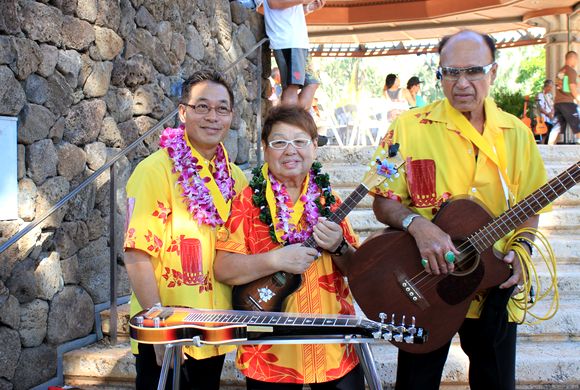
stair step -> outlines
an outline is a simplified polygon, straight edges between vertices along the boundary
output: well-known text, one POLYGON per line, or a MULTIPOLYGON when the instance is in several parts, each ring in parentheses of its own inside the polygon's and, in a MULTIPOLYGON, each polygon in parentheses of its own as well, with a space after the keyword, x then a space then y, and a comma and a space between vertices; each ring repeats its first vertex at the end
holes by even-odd
MULTIPOLYGON (((568 341, 564 342, 552 341, 530 343, 524 341, 517 344, 516 370, 516 381, 518 389, 568 389, 577 388, 580 384, 580 356, 577 352, 580 347, 580 343, 575 341, 568 341)), ((465 389, 468 382, 467 372, 468 366, 468 359, 456 341, 452 344, 448 359, 443 372, 442 385, 441 389, 465 389)), ((394 384, 396 365, 396 354, 397 350, 394 346, 382 344, 371 346, 378 370, 381 374, 383 385, 388 386, 394 384)))
MULTIPOLYGON (((574 208, 562 207, 555 208, 549 213, 541 214, 539 228, 545 235, 550 236, 561 234, 572 235, 576 233, 580 227, 580 207, 574 208)), ((372 209, 355 209, 349 213, 349 219, 356 232, 360 235, 368 236, 371 233, 382 229, 386 226, 378 221, 375 217, 372 209)))
MULTIPOLYGON (((539 386, 543 389, 555 389, 564 386, 572 387, 580 384, 580 356, 577 352, 580 345, 579 341, 559 341, 549 340, 542 342, 530 342, 520 338, 517 349, 516 378, 519 389, 528 386, 539 386)), ((64 369, 65 383, 83 388, 106 389, 129 388, 134 380, 134 359, 128 344, 119 344, 114 347, 103 341, 82 349, 64 354, 64 369)), ((443 373, 442 389, 454 389, 463 388, 467 383, 467 359, 456 340, 452 345, 448 360, 443 373)), ((396 348, 388 343, 372 344, 375 363, 384 386, 390 386, 394 383, 396 366, 396 348)), ((234 353, 227 354, 222 377, 223 389, 236 389, 245 387, 242 375, 235 369, 234 353)))
MULTIPOLYGON (((580 208, 580 185, 579 184, 553 202, 553 210, 560 207, 575 208, 573 207, 580 208)), ((342 200, 346 199, 355 189, 355 187, 350 185, 344 187, 340 186, 341 182, 337 184, 333 181, 333 190, 336 191, 342 200)), ((371 209, 374 197, 370 195, 367 195, 357 204, 356 209, 371 209)))
POLYGON ((130 346, 128 342, 111 345, 107 338, 96 343, 83 348, 65 353, 63 359, 63 375, 67 384, 75 386, 98 386, 103 385, 126 387, 131 387, 134 381, 135 376, 134 357, 130 350, 130 346))
MULTIPOLYGON (((117 334, 118 342, 124 342, 128 341, 129 329, 129 321, 130 317, 129 312, 129 303, 117 306, 117 334)), ((110 310, 108 309, 100 312, 101 322, 101 329, 103 334, 109 336, 110 334, 110 310)))
MULTIPOLYGON (((329 164, 340 163, 357 165, 364 164, 370 161, 376 149, 376 146, 356 147, 325 146, 318 149, 317 154, 317 159, 326 165, 329 164)), ((574 145, 539 145, 540 154, 546 166, 557 164, 568 166, 577 161, 580 153, 580 146, 574 145)))

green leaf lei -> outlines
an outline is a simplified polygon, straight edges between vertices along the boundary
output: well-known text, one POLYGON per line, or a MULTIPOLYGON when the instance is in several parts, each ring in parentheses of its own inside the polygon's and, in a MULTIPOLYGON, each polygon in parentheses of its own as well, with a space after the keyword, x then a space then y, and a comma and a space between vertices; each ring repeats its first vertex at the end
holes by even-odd
MULTIPOLYGON (((270 236, 274 242, 278 242, 275 232, 275 229, 266 199, 266 192, 267 182, 262 173, 262 166, 252 169, 253 176, 249 184, 253 191, 252 199, 255 206, 260 209, 259 219, 269 227, 269 232, 270 236)), ((329 217, 331 213, 330 208, 336 201, 335 197, 332 193, 330 183, 329 175, 326 173, 321 173, 322 163, 315 161, 311 167, 310 175, 314 175, 314 181, 321 191, 321 194, 325 201, 323 206, 319 198, 315 199, 315 203, 321 216, 325 217, 329 217)))

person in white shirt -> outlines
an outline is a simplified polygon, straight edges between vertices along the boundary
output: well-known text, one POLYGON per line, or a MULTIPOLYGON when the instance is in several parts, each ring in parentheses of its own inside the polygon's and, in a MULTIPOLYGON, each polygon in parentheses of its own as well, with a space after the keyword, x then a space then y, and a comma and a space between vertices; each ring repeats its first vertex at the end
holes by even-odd
MULTIPOLYGON (((553 121, 555 112, 554 108, 554 104, 552 90, 553 92, 554 85, 553 80, 547 79, 544 83, 542 92, 538 93, 536 97, 537 107, 540 114, 548 129, 548 135, 552 129, 554 125, 553 121)), ((558 133, 556 136, 550 139, 550 144, 554 144, 556 141, 558 133)), ((546 138, 546 142, 548 142, 548 138, 546 138)))
POLYGON ((315 93, 320 83, 308 69, 308 53, 309 43, 305 17, 305 13, 316 11, 324 6, 326 0, 263 0, 266 33, 270 41, 270 46, 272 50, 281 75, 282 89, 281 103, 285 105, 297 105, 307 110, 311 107, 315 93))

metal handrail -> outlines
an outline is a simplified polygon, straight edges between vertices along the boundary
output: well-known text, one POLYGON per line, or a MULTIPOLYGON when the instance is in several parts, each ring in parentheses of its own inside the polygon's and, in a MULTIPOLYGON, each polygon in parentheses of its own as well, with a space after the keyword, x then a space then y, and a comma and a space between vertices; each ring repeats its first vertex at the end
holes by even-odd
MULTIPOLYGON (((31 231, 91 183, 106 170, 110 169, 109 220, 110 280, 110 298, 109 308, 110 312, 109 323, 109 334, 111 343, 115 346, 117 339, 117 292, 116 269, 116 234, 115 230, 116 180, 115 165, 118 160, 133 150, 146 138, 153 133, 158 130, 177 114, 178 110, 177 108, 125 148, 116 154, 52 207, 42 215, 10 238, 0 246, 0 255, 25 235, 31 231)), ((246 58, 255 50, 263 45, 269 39, 265 37, 253 46, 245 53, 239 57, 222 72, 227 73, 232 69, 241 61, 246 58)), ((256 125, 259 133, 261 130, 261 77, 257 77, 258 99, 257 121, 256 125)), ((257 154, 258 162, 260 163, 261 154, 260 147, 260 134, 258 134, 257 141, 257 154)), ((261 65, 261 51, 258 51, 257 63, 261 65)))

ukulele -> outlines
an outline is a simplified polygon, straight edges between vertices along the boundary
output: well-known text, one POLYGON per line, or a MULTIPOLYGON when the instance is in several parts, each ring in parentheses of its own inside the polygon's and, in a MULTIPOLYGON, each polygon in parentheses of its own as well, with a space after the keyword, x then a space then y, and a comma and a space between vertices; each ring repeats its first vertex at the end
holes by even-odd
MULTIPOLYGON (((234 286, 232 292, 232 300, 233 308, 237 310, 270 311, 281 311, 284 300, 301 286, 303 276, 281 271, 274 274, 266 276, 246 284, 234 286)), ((388 167, 391 171, 389 172, 379 169, 369 171, 364 180, 344 201, 335 212, 328 217, 331 222, 340 223, 353 208, 361 201, 371 188, 378 186, 385 180, 393 176, 404 162, 398 155, 399 144, 395 144, 389 147, 388 158, 395 158, 396 163, 390 163, 387 159, 383 162, 377 160, 378 169, 382 166, 388 167)), ((318 246, 311 235, 302 245, 306 247, 314 248, 318 246)))
POLYGON ((524 105, 522 117, 521 119, 524 124, 531 130, 532 130, 532 123, 531 119, 528 115, 528 106, 529 96, 525 96, 524 99, 524 105))
MULTIPOLYGON (((548 128, 542 115, 541 114, 536 116, 536 124, 534 128, 534 134, 537 135, 543 135, 547 133, 548 132, 548 128)), ((536 106, 539 107, 538 103, 536 106)), ((538 100, 539 99, 535 100, 538 101, 538 100)))

